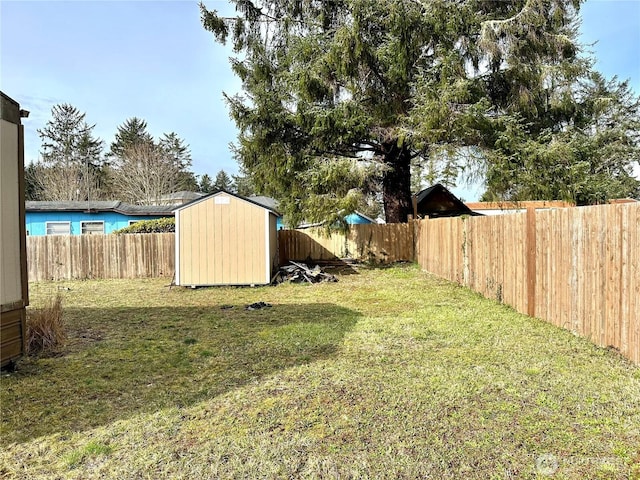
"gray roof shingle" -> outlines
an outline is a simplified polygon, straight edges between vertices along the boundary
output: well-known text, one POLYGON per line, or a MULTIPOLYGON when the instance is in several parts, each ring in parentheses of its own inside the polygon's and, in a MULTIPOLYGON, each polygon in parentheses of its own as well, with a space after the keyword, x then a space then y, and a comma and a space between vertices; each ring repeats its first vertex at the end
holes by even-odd
POLYGON ((88 212, 111 211, 128 215, 136 216, 151 215, 173 215, 174 206, 168 205, 134 205, 119 201, 25 201, 26 212, 65 211, 77 211, 88 212))

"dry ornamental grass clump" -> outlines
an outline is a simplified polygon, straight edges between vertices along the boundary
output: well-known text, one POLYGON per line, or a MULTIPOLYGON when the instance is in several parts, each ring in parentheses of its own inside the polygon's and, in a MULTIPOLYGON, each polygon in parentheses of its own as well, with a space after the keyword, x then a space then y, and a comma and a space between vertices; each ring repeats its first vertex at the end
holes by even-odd
POLYGON ((66 330, 63 320, 62 297, 58 294, 55 298, 49 299, 47 303, 41 308, 30 309, 27 313, 27 352, 31 355, 51 352, 64 343, 66 339, 66 330))

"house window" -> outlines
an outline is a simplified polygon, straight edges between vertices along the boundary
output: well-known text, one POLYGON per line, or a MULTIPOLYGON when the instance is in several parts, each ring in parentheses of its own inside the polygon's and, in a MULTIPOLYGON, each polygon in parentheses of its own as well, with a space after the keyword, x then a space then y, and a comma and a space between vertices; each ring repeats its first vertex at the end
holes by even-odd
POLYGON ((70 222, 45 222, 46 230, 46 235, 69 235, 71 232, 71 227, 70 222))
POLYGON ((84 236, 84 234, 104 234, 104 221, 86 221, 81 223, 81 232, 84 236))
POLYGON ((140 220, 129 220, 128 222, 128 226, 130 226, 136 223, 140 222, 140 220))

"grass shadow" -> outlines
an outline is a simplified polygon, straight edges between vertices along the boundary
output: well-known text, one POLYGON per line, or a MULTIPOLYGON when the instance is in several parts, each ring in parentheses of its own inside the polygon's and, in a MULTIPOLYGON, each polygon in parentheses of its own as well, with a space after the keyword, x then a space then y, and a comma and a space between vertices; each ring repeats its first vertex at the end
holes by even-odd
POLYGON ((219 306, 174 308, 166 307, 134 308, 65 308, 69 339, 62 355, 48 358, 25 359, 15 374, 2 378, 2 397, 3 412, 0 430, 3 442, 23 442, 42 435, 79 431, 107 424, 136 415, 173 407, 186 407, 282 370, 328 357, 336 352, 344 336, 356 323, 359 313, 330 303, 303 304, 281 304, 255 311, 248 311, 241 305, 223 309, 219 306))

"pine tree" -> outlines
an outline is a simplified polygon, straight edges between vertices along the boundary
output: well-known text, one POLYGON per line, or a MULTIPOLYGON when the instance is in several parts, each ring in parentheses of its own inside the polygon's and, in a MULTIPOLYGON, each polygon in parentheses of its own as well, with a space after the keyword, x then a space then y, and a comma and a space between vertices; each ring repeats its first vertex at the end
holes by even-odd
POLYGON ((504 128, 496 140, 496 148, 488 153, 487 190, 483 196, 484 200, 497 200, 560 199, 574 202, 579 205, 602 203, 612 198, 640 198, 640 181, 633 176, 633 168, 640 160, 640 98, 633 95, 627 83, 613 79, 608 81, 596 72, 590 71, 577 79, 566 91, 567 99, 557 99, 556 110, 563 110, 561 126, 550 125, 536 131, 534 123, 520 117, 509 117, 503 120, 504 128))
POLYGON ((198 185, 196 177, 190 170, 192 163, 191 154, 188 145, 174 132, 169 133, 164 133, 162 138, 158 141, 158 146, 172 162, 174 162, 177 173, 171 188, 172 192, 183 190, 191 191, 196 190, 198 185))
POLYGON ((147 122, 137 117, 133 117, 128 119, 121 125, 117 127, 117 131, 115 135, 115 139, 112 143, 110 149, 109 156, 113 158, 121 157, 124 153, 125 149, 132 146, 140 144, 149 144, 153 143, 153 138, 147 130, 147 122))
POLYGON ((162 138, 159 140, 158 145, 175 163, 178 168, 183 170, 191 168, 192 162, 189 146, 174 132, 170 133, 164 133, 162 138))
POLYGON ((213 186, 214 190, 224 190, 230 192, 233 190, 233 186, 231 178, 229 176, 225 171, 221 169, 217 174, 213 186))
POLYGON ((201 175, 198 185, 198 191, 205 194, 213 193, 216 190, 212 179, 208 174, 201 175))
MULTIPOLYGON (((281 208, 290 219, 329 220, 356 208, 372 178, 380 178, 386 219, 390 222, 403 222, 411 211, 411 162, 416 160, 425 163, 442 148, 459 148, 471 145, 491 149, 495 140, 493 116, 514 115, 518 111, 526 119, 536 119, 537 128, 560 121, 547 112, 536 110, 546 93, 544 72, 556 69, 580 68, 575 40, 578 0, 516 0, 502 3, 479 0, 444 1, 436 0, 344 0, 333 2, 308 2, 232 0, 239 14, 235 19, 223 19, 202 7, 203 25, 223 43, 230 36, 238 56, 232 60, 232 67, 243 83, 243 94, 227 98, 232 117, 240 130, 236 151, 237 157, 255 181, 258 189, 279 199, 281 208)), ((453 176, 453 162, 442 171, 453 176)))
POLYGON ((258 193, 255 187, 254 183, 249 174, 248 174, 241 168, 240 174, 236 175, 232 175, 232 191, 242 196, 248 197, 254 195, 258 193))
POLYGON ((120 126, 111 147, 111 156, 110 175, 112 180, 114 193, 119 199, 138 204, 158 204, 163 202, 163 196, 182 190, 196 190, 198 186, 197 179, 190 169, 192 162, 188 144, 174 132, 164 134, 157 143, 147 131, 147 122, 134 116, 120 126))
POLYGON ((41 160, 38 167, 34 167, 33 173, 38 176, 38 184, 42 187, 41 198, 45 200, 71 201, 76 200, 89 200, 100 198, 103 160, 101 159, 103 144, 102 140, 93 136, 92 131, 95 125, 88 125, 85 120, 86 114, 69 104, 57 104, 51 110, 52 117, 43 129, 39 129, 38 133, 42 141, 41 160))

